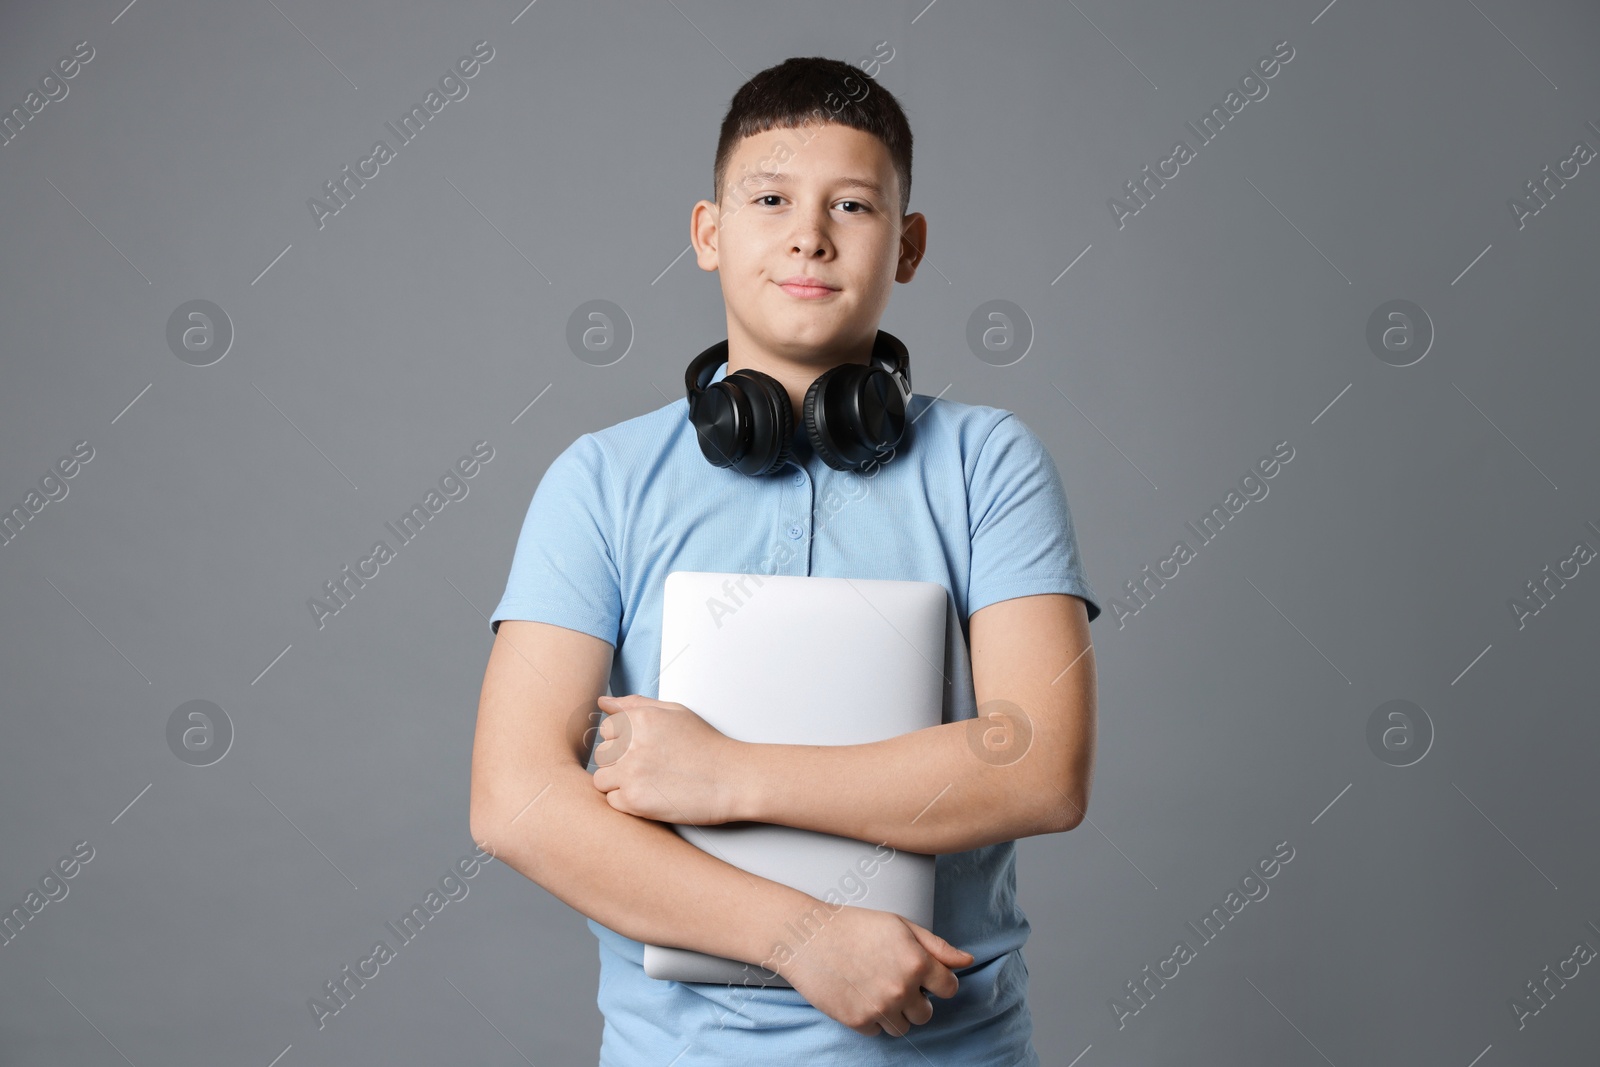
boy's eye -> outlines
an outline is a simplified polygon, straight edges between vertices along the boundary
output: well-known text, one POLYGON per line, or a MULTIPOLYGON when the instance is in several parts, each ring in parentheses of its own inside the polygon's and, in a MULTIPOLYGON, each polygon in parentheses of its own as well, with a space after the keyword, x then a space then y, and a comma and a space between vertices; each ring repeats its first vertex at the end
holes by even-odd
MULTIPOLYGON (((846 200, 838 202, 841 204, 851 204, 861 209, 861 211, 850 211, 846 213, 860 213, 871 210, 870 206, 864 202, 852 200, 846 200)), ((779 194, 764 194, 756 198, 755 202, 759 204, 769 201, 783 199, 779 194)))

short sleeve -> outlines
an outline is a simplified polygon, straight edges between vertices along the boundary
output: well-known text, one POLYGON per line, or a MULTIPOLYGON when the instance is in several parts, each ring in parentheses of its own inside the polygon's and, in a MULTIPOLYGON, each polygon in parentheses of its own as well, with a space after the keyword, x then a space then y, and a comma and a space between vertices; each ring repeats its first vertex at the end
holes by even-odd
POLYGON ((1068 593, 1084 599, 1090 622, 1102 612, 1097 597, 1084 571, 1071 516, 1058 470, 1046 446, 1016 414, 1007 412, 991 431, 978 451, 976 466, 968 482, 971 552, 967 600, 968 615, 1000 600, 1045 593, 1068 593))
POLYGON ((551 462, 536 489, 524 519, 502 599, 491 617, 491 630, 496 633, 502 619, 540 621, 579 631, 618 645, 622 609, 619 572, 616 561, 616 514, 611 504, 613 488, 604 449, 594 434, 583 434, 551 462))

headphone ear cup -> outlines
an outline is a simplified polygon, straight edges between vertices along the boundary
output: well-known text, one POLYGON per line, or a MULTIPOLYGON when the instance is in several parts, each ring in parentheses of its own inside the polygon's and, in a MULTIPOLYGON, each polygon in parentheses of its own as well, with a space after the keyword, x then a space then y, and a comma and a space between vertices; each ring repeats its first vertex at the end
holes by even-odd
POLYGON ((691 422, 695 428, 700 449, 706 460, 716 468, 732 468, 742 453, 737 443, 740 432, 748 420, 739 415, 739 399, 730 389, 717 382, 690 396, 689 414, 691 422))
POLYGON ((825 408, 820 412, 823 395, 830 381, 836 379, 836 371, 843 368, 834 368, 819 376, 809 388, 803 402, 803 419, 805 432, 815 452, 829 467, 839 470, 848 470, 852 467, 835 451, 831 444, 832 436, 824 421, 826 416, 825 408))
POLYGON ((900 443, 906 424, 904 399, 892 375, 880 367, 850 364, 835 367, 817 379, 807 394, 804 409, 806 432, 819 456, 833 469, 858 472, 900 443))
POLYGON ((861 402, 859 406, 868 440, 885 451, 892 449, 900 444, 906 432, 908 411, 908 399, 894 375, 880 368, 874 368, 868 371, 866 379, 860 387, 861 402))
POLYGON ((771 376, 749 368, 745 368, 724 377, 718 384, 727 386, 742 417, 739 421, 747 430, 742 436, 733 466, 740 473, 750 476, 761 476, 773 472, 790 459, 790 441, 794 432, 792 407, 786 390, 771 376))

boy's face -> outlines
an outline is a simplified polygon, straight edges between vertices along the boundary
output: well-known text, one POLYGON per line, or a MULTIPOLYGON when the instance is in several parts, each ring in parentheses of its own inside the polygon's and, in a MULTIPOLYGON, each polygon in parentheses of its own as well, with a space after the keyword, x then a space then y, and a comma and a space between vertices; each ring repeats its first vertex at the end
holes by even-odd
POLYGON ((793 128, 778 128, 745 138, 737 145, 728 162, 720 207, 704 199, 695 205, 691 230, 700 268, 718 271, 727 311, 730 351, 742 353, 738 365, 749 365, 755 352, 815 366, 818 372, 871 345, 895 281, 911 281, 925 245, 926 221, 917 212, 900 219, 898 179, 886 146, 872 134, 832 123, 793 128), (783 285, 792 276, 811 276, 831 288, 823 294, 783 285))

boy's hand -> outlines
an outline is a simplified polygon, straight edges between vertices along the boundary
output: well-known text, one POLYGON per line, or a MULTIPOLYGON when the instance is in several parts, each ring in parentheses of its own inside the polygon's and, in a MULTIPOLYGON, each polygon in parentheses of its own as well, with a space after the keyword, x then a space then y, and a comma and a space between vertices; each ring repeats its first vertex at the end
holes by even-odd
POLYGON ((972 964, 974 957, 920 926, 892 912, 846 905, 826 919, 818 933, 801 945, 789 960, 775 969, 816 1008, 859 1033, 870 1037, 882 1032, 897 1038, 932 1018, 934 1008, 924 990, 945 999, 956 995, 959 982, 952 969, 972 964))
POLYGON ((741 764, 743 744, 724 735, 683 704, 656 700, 635 693, 620 697, 601 696, 597 705, 605 715, 597 731, 602 740, 594 750, 597 769, 591 779, 614 809, 666 823, 705 825, 723 823, 739 818, 735 771, 741 764))

